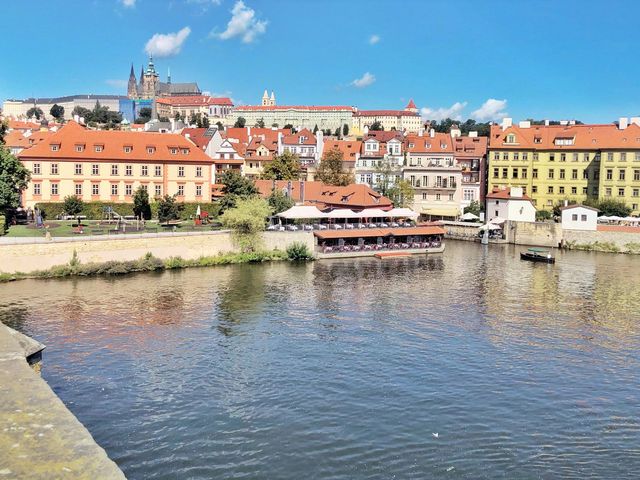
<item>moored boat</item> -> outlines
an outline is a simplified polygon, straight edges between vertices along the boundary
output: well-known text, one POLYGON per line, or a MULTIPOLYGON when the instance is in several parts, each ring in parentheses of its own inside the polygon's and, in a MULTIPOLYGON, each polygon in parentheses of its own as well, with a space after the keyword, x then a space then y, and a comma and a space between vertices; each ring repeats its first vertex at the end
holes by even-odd
POLYGON ((520 255, 521 260, 525 260, 534 262, 547 263, 551 264, 555 262, 555 258, 551 255, 551 251, 543 248, 529 248, 527 252, 521 252, 520 255))

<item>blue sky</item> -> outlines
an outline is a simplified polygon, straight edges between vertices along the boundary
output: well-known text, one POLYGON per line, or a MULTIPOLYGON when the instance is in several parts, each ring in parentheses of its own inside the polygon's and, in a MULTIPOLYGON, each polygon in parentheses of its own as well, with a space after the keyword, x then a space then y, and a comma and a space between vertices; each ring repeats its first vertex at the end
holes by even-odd
POLYGON ((196 81, 204 91, 231 96, 237 103, 258 104, 264 89, 274 90, 279 104, 344 104, 367 108, 402 108, 411 97, 429 118, 449 116, 482 120, 497 119, 505 112, 516 119, 532 118, 577 119, 588 122, 609 122, 621 116, 640 115, 640 57, 636 41, 640 2, 629 0, 512 0, 400 1, 206 0, 38 0, 2 3, 3 42, 5 46, 0 77, 0 99, 36 96, 56 96, 80 93, 126 93, 125 83, 133 60, 136 76, 147 59, 146 50, 156 51, 155 62, 164 79, 169 66, 173 82, 196 81))

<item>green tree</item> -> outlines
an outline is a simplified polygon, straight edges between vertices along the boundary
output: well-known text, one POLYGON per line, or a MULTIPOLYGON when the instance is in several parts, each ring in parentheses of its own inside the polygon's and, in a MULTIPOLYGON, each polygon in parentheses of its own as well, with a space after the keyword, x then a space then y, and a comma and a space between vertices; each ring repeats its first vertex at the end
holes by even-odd
POLYGON ((218 121, 217 123, 216 121, 216 125, 218 129, 218 130, 223 131, 224 129, 224 124, 223 126, 222 122, 218 121))
POLYGON ((469 206, 465 207, 464 206, 463 213, 471 213, 479 217, 481 212, 483 211, 483 207, 482 206, 479 202, 474 200, 470 202, 469 206))
POLYGON ((391 188, 395 181, 397 169, 394 169, 389 160, 385 158, 375 166, 375 173, 376 181, 374 189, 383 195, 389 197, 391 188))
POLYGON ((272 192, 267 199, 267 201, 272 210, 273 214, 277 214, 287 210, 295 205, 295 202, 281 190, 276 188, 272 192))
POLYGON ((134 214, 140 218, 147 220, 151 219, 151 209, 149 201, 149 196, 148 191, 141 186, 134 192, 133 201, 133 205, 134 214))
POLYGON ((624 217, 629 216, 632 210, 625 202, 613 199, 606 199, 595 202, 595 206, 593 204, 594 202, 584 202, 585 205, 593 206, 601 211, 599 215, 624 217))
POLYGON ((326 184, 338 186, 345 186, 354 183, 354 176, 343 170, 343 152, 337 148, 333 148, 324 152, 322 159, 316 173, 316 178, 326 184))
POLYGON ((255 126, 258 128, 265 128, 265 123, 263 118, 260 118, 257 122, 255 126))
POLYGON ((317 124, 315 124, 313 131, 314 135, 315 134, 317 133, 319 129, 317 124))
POLYGON ((148 122, 151 120, 152 116, 152 109, 149 107, 142 107, 138 112, 138 117, 135 119, 135 123, 143 124, 148 122))
MULTIPOLYGON (((290 124, 285 124, 283 128, 285 129, 289 129, 293 131, 294 129, 293 125, 289 123, 290 124)), ((314 132, 315 134, 315 131, 314 132)))
POLYGON ((0 120, 0 145, 4 145, 4 138, 6 134, 8 131, 8 122, 5 120, 0 120))
POLYGON ((207 115, 203 115, 201 123, 203 128, 208 128, 210 127, 210 123, 209 119, 207 115))
POLYGON ((81 198, 75 195, 69 195, 64 198, 63 205, 63 210, 66 215, 70 215, 74 217, 78 224, 77 218, 78 214, 82 211, 84 207, 84 203, 81 198))
POLYGON ((339 137, 340 137, 341 132, 341 128, 339 127, 337 127, 334 133, 334 136, 339 137))
POLYGON ((164 223, 173 220, 179 219, 181 210, 181 205, 177 204, 175 200, 175 196, 166 195, 158 200, 158 219, 160 223, 164 223))
POLYGON ((252 180, 242 176, 237 170, 230 169, 225 171, 221 177, 220 181, 223 185, 222 190, 223 196, 220 201, 220 211, 222 212, 234 207, 238 200, 249 198, 258 194, 259 192, 255 184, 252 180))
POLYGON ((376 121, 372 123, 372 124, 369 128, 370 131, 383 131, 384 129, 383 125, 378 121, 376 121))
POLYGON ((176 111, 174 116, 174 120, 176 121, 180 121, 181 120, 181 116, 180 112, 176 111))
POLYGON ((349 128, 348 124, 344 124, 342 130, 342 136, 344 137, 348 136, 349 132, 349 128))
POLYGON ((275 155, 274 160, 264 167, 262 177, 263 179, 278 180, 298 180, 301 172, 301 165, 298 155, 287 151, 280 155, 275 155))
POLYGON ((64 107, 57 104, 55 104, 50 108, 50 113, 52 117, 59 121, 63 120, 65 111, 64 107))
POLYGON ((405 180, 400 180, 388 189, 388 197, 393 203, 394 207, 401 208, 411 207, 414 201, 415 190, 409 181, 405 180))
MULTIPOLYGON (((558 201, 553 207, 553 215, 557 217, 560 217, 562 213, 562 209, 565 205, 565 201, 558 201)), ((567 200, 567 205, 575 205, 577 202, 574 200, 567 200)))
POLYGON ((27 118, 31 118, 35 117, 38 121, 42 118, 44 114, 41 108, 33 106, 26 113, 27 118))
POLYGON ((30 177, 30 172, 16 157, 11 154, 10 150, 3 146, 4 141, 0 137, 0 213, 8 214, 8 210, 20 207, 21 194, 23 190, 27 188, 30 177))
POLYGON ((546 210, 539 210, 537 211, 536 212, 536 221, 543 221, 548 220, 552 218, 552 214, 550 211, 546 210))
POLYGON ((247 252, 256 251, 261 245, 261 232, 265 230, 267 219, 272 212, 271 208, 265 200, 254 195, 253 197, 237 200, 236 206, 227 210, 221 215, 220 220, 224 227, 233 230, 234 239, 243 252, 247 252))
POLYGON ((72 112, 73 117, 74 116, 78 115, 76 116, 83 118, 84 118, 85 122, 89 122, 91 114, 91 110, 81 106, 75 106, 72 112))
POLYGON ((278 123, 272 123, 271 127, 272 126, 274 128, 278 128, 279 124, 278 126, 278 123))
POLYGON ((244 128, 246 124, 246 119, 243 117, 238 117, 238 118, 234 124, 234 127, 237 128, 244 128))

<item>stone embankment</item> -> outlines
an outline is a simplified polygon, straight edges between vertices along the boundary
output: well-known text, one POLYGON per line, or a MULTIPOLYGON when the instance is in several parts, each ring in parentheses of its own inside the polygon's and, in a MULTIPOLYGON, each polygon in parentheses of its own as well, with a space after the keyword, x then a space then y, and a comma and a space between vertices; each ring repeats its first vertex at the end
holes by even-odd
POLYGON ((75 480, 88 479, 120 480, 125 478, 124 474, 95 441, 87 430, 65 406, 38 373, 38 368, 43 345, 11 329, 0 323, 0 478, 38 480, 63 479, 75 480))

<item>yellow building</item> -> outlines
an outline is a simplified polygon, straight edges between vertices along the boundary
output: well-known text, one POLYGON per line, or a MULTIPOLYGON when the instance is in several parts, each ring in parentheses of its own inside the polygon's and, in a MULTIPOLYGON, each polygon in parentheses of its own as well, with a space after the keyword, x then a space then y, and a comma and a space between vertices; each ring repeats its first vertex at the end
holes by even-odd
POLYGON ((63 201, 66 196, 75 195, 86 201, 132 202, 134 192, 140 187, 147 189, 150 196, 175 195, 178 202, 210 202, 213 160, 188 139, 181 135, 139 132, 89 130, 74 122, 69 122, 57 132, 38 144, 21 152, 18 157, 31 172, 31 180, 28 187, 23 193, 23 206, 31 207, 39 202, 52 202, 63 201))
POLYGON ((532 125, 528 122, 521 122, 516 126, 511 124, 511 119, 505 119, 502 124, 492 126, 489 142, 488 165, 488 190, 510 186, 522 187, 525 193, 530 196, 538 209, 552 210, 553 206, 564 201, 582 202, 588 198, 613 198, 625 201, 636 215, 640 211, 640 119, 633 118, 631 124, 622 118, 620 124, 592 125, 577 125, 571 122, 561 125, 532 125))

